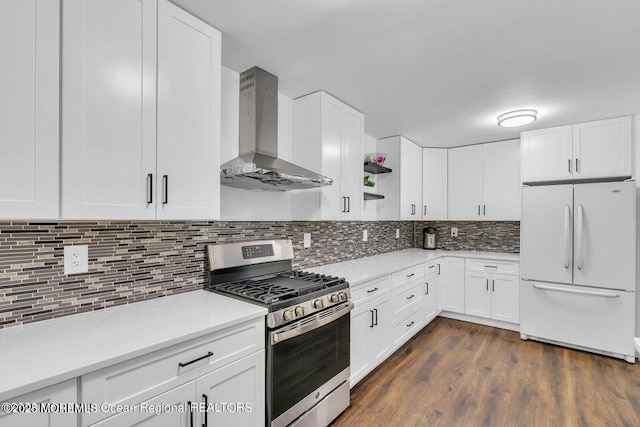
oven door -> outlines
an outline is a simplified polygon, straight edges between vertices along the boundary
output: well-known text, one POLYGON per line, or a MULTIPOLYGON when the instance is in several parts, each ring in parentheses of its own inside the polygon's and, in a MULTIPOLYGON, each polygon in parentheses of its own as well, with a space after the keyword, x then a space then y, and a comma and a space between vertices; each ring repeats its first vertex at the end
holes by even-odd
MULTIPOLYGON (((348 379, 350 362, 350 318, 349 313, 354 306, 350 301, 331 308, 269 333, 267 349, 267 407, 268 425, 278 418, 277 425, 287 425, 323 399, 348 379)), ((349 404, 347 396, 347 402, 340 412, 349 404)))

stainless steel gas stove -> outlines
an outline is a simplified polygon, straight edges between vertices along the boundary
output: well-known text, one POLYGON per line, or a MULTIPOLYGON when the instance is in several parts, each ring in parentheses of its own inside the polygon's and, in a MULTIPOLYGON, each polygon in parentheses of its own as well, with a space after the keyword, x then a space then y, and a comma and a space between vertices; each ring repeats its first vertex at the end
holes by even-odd
POLYGON ((266 307, 269 311, 266 320, 266 388, 267 425, 275 427, 288 426, 327 426, 349 405, 350 345, 350 312, 354 306, 350 301, 349 284, 341 278, 293 270, 292 261, 294 257, 292 243, 287 240, 269 240, 208 246, 210 269, 210 280, 206 288, 211 291, 266 307))

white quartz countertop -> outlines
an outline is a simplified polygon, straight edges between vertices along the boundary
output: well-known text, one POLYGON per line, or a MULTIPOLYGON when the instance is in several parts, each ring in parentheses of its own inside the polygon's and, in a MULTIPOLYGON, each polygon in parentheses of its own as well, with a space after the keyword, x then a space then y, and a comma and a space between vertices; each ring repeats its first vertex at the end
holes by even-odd
POLYGON ((343 262, 325 265, 308 269, 313 272, 343 277, 348 281, 351 286, 416 265, 445 256, 452 257, 519 262, 520 258, 519 254, 472 251, 455 251, 412 249, 401 250, 343 262))
POLYGON ((201 290, 156 299, 8 328, 0 330, 0 401, 4 400, 73 378, 105 367, 250 320, 265 316, 267 312, 266 308, 201 290))

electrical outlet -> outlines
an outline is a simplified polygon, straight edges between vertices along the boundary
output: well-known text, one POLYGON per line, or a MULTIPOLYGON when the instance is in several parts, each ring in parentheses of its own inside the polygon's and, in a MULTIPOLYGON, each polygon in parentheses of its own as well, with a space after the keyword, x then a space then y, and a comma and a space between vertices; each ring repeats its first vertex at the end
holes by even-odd
POLYGON ((395 234, 396 239, 400 238, 400 229, 396 229, 395 234))
POLYGON ((366 242, 367 242, 368 238, 368 232, 367 230, 363 230, 363 241, 366 242))
POLYGON ((458 228, 456 227, 452 227, 451 230, 451 237, 458 237, 458 228))
POLYGON ((304 233, 303 244, 305 249, 311 247, 311 233, 304 233))
POLYGON ((64 246, 64 275, 85 273, 88 272, 88 246, 85 245, 64 246))

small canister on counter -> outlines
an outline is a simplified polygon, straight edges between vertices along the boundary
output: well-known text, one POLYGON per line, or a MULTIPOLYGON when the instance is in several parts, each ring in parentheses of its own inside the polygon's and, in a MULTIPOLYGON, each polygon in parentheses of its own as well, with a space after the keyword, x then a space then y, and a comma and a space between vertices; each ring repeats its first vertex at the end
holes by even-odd
POLYGON ((432 227, 428 227, 423 229, 423 249, 433 250, 437 249, 436 228, 432 227))

